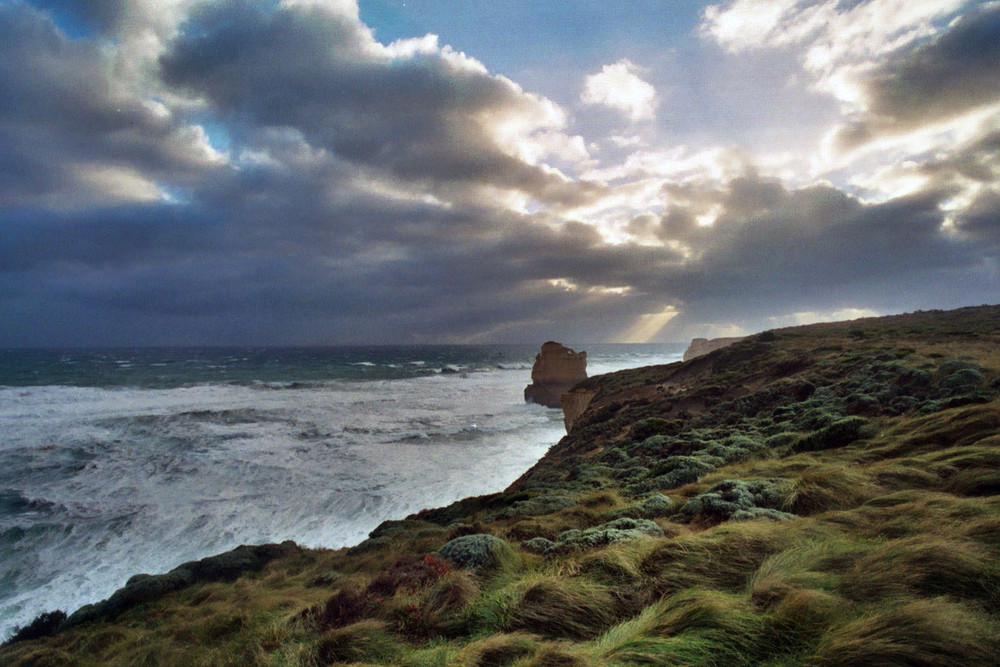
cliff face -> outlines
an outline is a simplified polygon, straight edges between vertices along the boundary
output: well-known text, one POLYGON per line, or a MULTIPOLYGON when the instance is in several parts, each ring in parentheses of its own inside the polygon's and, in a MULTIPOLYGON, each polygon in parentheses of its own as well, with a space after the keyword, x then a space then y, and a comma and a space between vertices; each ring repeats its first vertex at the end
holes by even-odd
POLYGON ((596 388, 576 387, 562 395, 562 406, 564 417, 564 422, 567 433, 571 431, 576 420, 585 412, 591 401, 597 393, 596 388))
POLYGON ((700 338, 694 338, 683 356, 683 361, 688 361, 697 357, 705 355, 722 348, 726 347, 742 340, 745 337, 729 337, 712 339, 700 338))
POLYGON ((560 408, 562 405, 561 396, 575 385, 587 378, 586 369, 586 352, 579 353, 554 341, 548 341, 542 345, 541 350, 536 357, 531 373, 532 383, 524 389, 525 402, 532 402, 553 408, 560 408))

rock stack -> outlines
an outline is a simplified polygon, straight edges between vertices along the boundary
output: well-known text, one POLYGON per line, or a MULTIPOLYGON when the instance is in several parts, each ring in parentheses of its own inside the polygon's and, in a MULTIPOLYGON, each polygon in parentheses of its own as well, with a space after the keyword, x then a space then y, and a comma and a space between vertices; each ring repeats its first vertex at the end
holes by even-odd
POLYGON ((586 352, 579 353, 556 342, 548 341, 542 345, 540 353, 536 357, 531 373, 532 383, 525 388, 524 393, 525 401, 537 403, 552 408, 562 408, 561 396, 579 382, 587 379, 586 366, 586 352))

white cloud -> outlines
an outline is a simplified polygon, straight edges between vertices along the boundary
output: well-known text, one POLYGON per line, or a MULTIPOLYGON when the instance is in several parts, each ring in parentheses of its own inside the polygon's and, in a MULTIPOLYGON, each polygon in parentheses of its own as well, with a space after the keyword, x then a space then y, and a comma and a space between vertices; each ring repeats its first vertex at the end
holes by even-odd
POLYGON ((600 72, 586 77, 581 97, 582 103, 608 106, 621 112, 634 122, 654 119, 657 97, 655 88, 639 76, 642 70, 626 58, 614 64, 604 66, 600 72))
POLYGON ((795 0, 737 0, 726 5, 712 5, 705 10, 701 33, 733 53, 754 49, 783 48, 805 45, 802 61, 804 68, 815 77, 817 89, 831 94, 849 107, 855 107, 864 97, 857 89, 864 73, 870 70, 878 59, 933 35, 959 11, 968 4, 967 0, 869 0, 848 4, 834 1, 802 2, 795 0))
POLYGON ((776 328, 781 327, 806 325, 824 322, 833 322, 853 320, 864 318, 877 317, 882 314, 877 311, 866 308, 853 308, 849 307, 828 311, 805 311, 792 313, 780 316, 769 317, 768 319, 776 328))

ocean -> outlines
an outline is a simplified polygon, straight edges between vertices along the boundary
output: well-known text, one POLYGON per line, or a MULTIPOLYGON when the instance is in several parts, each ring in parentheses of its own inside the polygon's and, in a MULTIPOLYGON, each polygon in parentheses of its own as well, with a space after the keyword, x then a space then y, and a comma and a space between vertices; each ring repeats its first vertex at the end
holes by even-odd
MULTIPOLYGON (((472 346, 347 347, 304 349, 230 349, 0 350, 0 638, 44 611, 71 610, 107 597, 135 573, 161 573, 185 561, 219 553, 241 545, 293 540, 303 546, 336 548, 359 543, 378 523, 466 497, 503 490, 564 435, 561 412, 522 402, 537 346, 472 346)), ((588 352, 588 374, 680 360, 684 345, 579 345, 588 352)))

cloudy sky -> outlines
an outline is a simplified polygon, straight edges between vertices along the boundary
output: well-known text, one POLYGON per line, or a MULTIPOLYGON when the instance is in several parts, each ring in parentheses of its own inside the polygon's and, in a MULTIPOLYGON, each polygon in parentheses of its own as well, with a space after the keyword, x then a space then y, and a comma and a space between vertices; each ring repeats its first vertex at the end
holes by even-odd
POLYGON ((629 0, 102 0, 0 0, 0 346, 262 344, 596 341, 680 341, 695 336, 736 335, 794 323, 1000 302, 1000 2, 949 0, 629 0))

